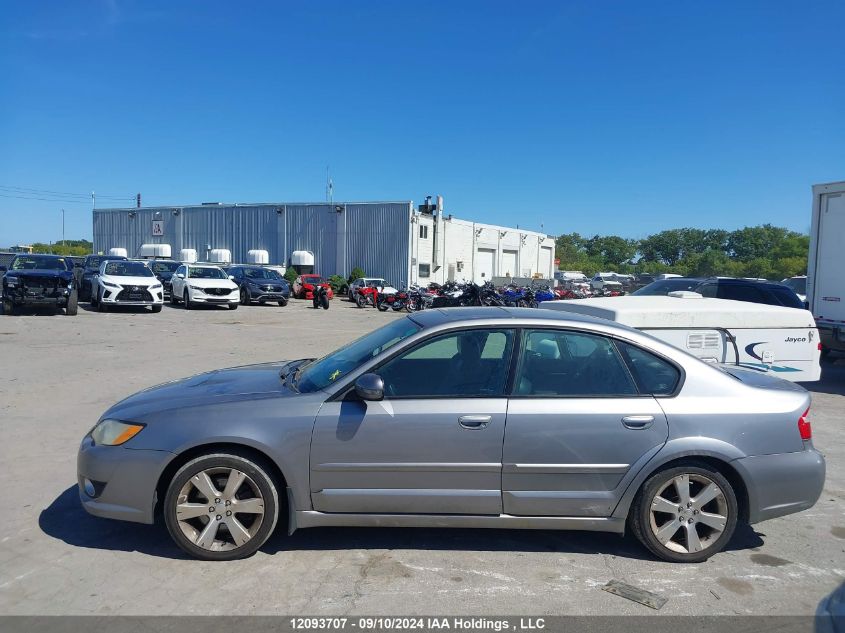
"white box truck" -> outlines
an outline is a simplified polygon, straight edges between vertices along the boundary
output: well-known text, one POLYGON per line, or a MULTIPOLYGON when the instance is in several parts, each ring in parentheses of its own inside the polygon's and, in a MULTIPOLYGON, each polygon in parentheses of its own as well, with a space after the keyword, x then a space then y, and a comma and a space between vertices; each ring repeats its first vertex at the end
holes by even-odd
POLYGON ((541 302, 540 308, 567 311, 607 319, 641 330, 707 362, 736 365, 768 373, 793 382, 807 382, 820 380, 820 362, 819 337, 811 312, 802 309, 704 297, 697 293, 682 291, 665 296, 627 296, 541 302))
POLYGON ((824 353, 830 350, 845 351, 845 181, 813 186, 812 218, 807 278, 807 302, 810 310, 814 316, 820 333, 824 353))

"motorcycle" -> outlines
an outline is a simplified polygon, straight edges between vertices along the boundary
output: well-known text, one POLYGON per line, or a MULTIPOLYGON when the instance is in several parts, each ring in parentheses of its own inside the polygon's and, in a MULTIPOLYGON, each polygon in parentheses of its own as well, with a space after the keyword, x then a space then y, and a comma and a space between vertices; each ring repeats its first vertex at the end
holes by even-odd
POLYGON ((321 307, 325 310, 328 310, 330 305, 327 290, 324 286, 321 285, 314 288, 312 303, 315 310, 321 307))

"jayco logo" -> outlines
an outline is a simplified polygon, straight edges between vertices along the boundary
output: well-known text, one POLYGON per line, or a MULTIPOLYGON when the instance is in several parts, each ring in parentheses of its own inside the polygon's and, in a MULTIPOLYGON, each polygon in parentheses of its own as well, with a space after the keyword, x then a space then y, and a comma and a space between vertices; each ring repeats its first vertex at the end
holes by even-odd
POLYGON ((787 337, 784 342, 790 343, 803 342, 807 342, 807 338, 805 337, 787 337))

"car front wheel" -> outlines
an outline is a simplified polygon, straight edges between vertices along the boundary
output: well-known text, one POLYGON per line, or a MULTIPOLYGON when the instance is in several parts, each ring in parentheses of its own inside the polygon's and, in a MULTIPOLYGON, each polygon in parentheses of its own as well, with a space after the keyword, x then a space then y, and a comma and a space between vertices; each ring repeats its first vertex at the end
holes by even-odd
POLYGON ((638 494, 631 511, 630 522, 633 533, 644 546, 659 558, 671 562, 702 562, 723 549, 733 534, 737 523, 738 507, 735 493, 730 483, 722 474, 703 463, 692 462, 687 465, 670 468, 652 475, 645 483, 638 494))
POLYGON ((231 560, 246 557, 256 552, 274 531, 279 515, 279 501, 276 485, 266 468, 250 459, 239 455, 219 453, 199 457, 182 466, 171 481, 164 502, 165 523, 171 536, 178 546, 192 556, 206 560, 231 560))

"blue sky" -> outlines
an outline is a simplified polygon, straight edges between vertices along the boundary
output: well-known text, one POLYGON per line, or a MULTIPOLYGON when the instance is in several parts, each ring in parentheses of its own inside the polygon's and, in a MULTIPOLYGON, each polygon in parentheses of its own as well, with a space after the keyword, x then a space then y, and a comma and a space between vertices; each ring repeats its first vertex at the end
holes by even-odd
POLYGON ((768 222, 808 231, 811 184, 845 179, 845 54, 842 44, 843 2, 769 2, 449 1, 218 2, 212 1, 0 1, 0 244, 61 238, 61 207, 66 208, 67 238, 91 237, 90 190, 97 190, 102 207, 141 192, 144 204, 323 200, 327 165, 331 166, 337 200, 414 199, 442 193, 448 211, 463 218, 563 233, 573 231, 637 237, 676 226, 733 228, 768 222), (44 196, 22 189, 64 192, 44 196))

